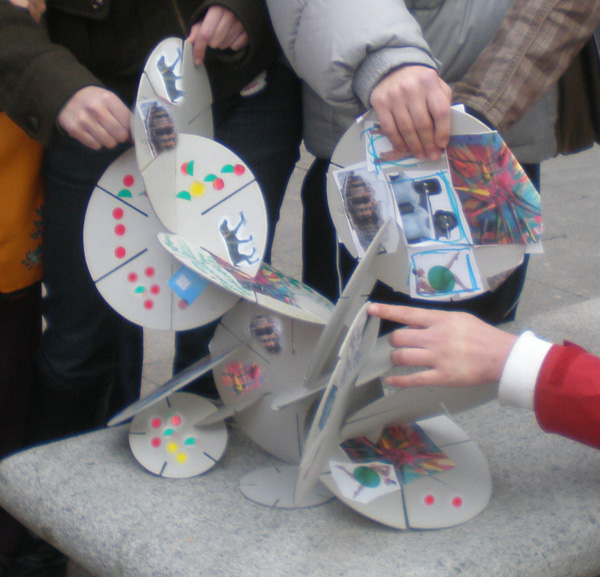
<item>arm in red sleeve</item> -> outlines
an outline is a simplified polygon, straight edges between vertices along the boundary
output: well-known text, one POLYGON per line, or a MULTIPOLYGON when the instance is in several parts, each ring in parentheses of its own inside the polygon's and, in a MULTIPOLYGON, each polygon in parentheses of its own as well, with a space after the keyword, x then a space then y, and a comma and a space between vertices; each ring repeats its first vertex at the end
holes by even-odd
POLYGON ((594 356, 577 346, 568 343, 562 346, 553 345, 544 360, 537 380, 534 398, 534 406, 536 417, 540 426, 544 431, 556 433, 596 448, 600 448, 600 358, 594 356))

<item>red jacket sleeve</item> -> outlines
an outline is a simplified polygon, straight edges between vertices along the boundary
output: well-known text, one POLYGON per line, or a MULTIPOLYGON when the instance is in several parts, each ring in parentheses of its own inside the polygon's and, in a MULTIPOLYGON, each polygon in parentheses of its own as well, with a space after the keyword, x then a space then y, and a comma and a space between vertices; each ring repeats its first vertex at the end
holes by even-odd
POLYGON ((537 380, 534 398, 534 406, 536 417, 540 426, 544 431, 555 433, 600 449, 600 358, 593 356, 578 346, 567 343, 563 346, 553 345, 544 360, 537 380))

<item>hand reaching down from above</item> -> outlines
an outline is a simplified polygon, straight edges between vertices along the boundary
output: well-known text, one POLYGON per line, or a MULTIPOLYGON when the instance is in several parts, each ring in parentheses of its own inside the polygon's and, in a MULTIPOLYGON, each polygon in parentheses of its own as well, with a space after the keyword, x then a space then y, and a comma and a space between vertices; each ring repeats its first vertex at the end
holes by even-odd
POLYGON ((42 15, 46 10, 46 0, 9 0, 13 5, 21 7, 28 10, 28 11, 31 16, 36 22, 40 22, 42 15))
POLYGON ((193 44, 194 63, 198 65, 204 62, 207 47, 221 50, 230 49, 234 51, 240 50, 248 44, 248 36, 243 26, 236 16, 228 9, 221 6, 210 6, 203 20, 193 25, 187 40, 193 44))
POLYGON ((418 158, 439 159, 442 151, 448 144, 451 129, 450 125, 452 90, 439 76, 436 70, 422 65, 409 65, 394 70, 382 79, 372 92, 370 101, 376 113, 383 132, 402 157, 411 154, 418 158))

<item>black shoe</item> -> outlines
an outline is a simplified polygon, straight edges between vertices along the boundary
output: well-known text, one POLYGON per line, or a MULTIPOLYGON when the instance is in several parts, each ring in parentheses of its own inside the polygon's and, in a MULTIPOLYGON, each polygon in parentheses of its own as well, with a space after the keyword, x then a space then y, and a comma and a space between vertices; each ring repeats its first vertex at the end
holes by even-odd
POLYGON ((3 575, 3 577, 66 577, 67 573, 68 557, 44 541, 40 540, 34 542, 33 546, 13 559, 8 568, 3 575))

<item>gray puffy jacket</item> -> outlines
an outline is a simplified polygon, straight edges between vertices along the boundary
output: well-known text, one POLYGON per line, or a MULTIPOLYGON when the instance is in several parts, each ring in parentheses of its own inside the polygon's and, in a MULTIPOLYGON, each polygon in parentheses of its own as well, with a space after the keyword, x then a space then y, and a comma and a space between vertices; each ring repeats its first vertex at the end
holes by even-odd
MULTIPOLYGON (((273 24, 284 51, 292 66, 304 82, 304 135, 307 148, 315 155, 325 158, 329 157, 340 137, 355 119, 368 108, 371 92, 383 76, 399 66, 410 64, 420 64, 436 68, 448 83, 457 82, 496 32, 511 0, 267 0, 273 24)), ((521 162, 539 162, 555 153, 554 125, 556 116, 556 91, 550 91, 535 108, 520 120, 504 137, 521 162)))

